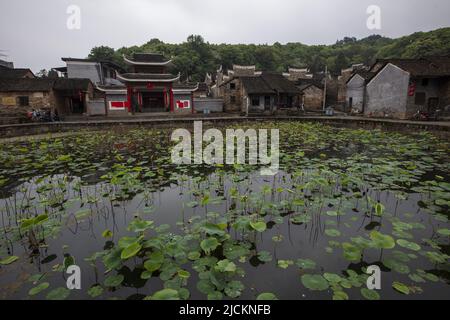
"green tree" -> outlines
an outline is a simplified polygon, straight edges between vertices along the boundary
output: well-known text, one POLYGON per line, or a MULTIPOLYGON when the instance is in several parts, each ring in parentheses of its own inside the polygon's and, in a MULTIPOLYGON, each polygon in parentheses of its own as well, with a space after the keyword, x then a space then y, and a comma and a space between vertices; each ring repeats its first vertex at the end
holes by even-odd
POLYGON ((248 65, 256 65, 258 69, 270 71, 285 71, 289 67, 308 67, 314 72, 322 72, 327 64, 332 73, 339 74, 341 69, 355 63, 371 64, 378 58, 392 58, 396 57, 409 58, 431 55, 450 55, 450 27, 427 32, 418 32, 395 40, 377 35, 372 35, 359 40, 353 37, 346 37, 330 46, 320 45, 309 46, 301 43, 292 43, 282 44, 277 42, 273 45, 235 44, 211 44, 207 42, 199 35, 191 35, 182 44, 169 44, 157 39, 152 39, 141 46, 124 47, 117 50, 104 46, 93 48, 89 56, 91 58, 105 60, 111 60, 125 67, 123 62, 122 55, 130 56, 135 52, 148 52, 159 53, 173 59, 175 66, 171 72, 182 72, 182 78, 192 81, 203 81, 206 73, 213 73, 221 64, 226 69, 231 68, 233 64, 248 65))
POLYGON ((41 69, 37 74, 36 72, 36 77, 41 78, 48 78, 48 71, 45 69, 41 69))
POLYGON ((113 48, 106 46, 101 46, 97 47, 94 47, 91 51, 88 57, 88 58, 98 60, 109 60, 111 61, 115 59, 115 51, 113 48))

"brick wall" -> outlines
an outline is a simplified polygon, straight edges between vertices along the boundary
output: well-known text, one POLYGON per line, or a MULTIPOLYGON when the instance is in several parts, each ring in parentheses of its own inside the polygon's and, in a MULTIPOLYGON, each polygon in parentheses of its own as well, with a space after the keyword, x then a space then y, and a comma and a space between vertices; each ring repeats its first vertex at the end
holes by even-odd
POLYGON ((36 109, 46 108, 50 108, 55 106, 55 102, 53 96, 50 92, 0 92, 0 104, 12 107, 14 106, 23 108, 27 110, 36 109), (21 106, 20 104, 19 97, 28 97, 28 106, 21 106))
POLYGON ((223 91, 224 107, 224 112, 241 112, 243 107, 243 96, 244 96, 242 83, 239 78, 235 78, 221 87, 223 91), (232 84, 236 85, 234 89, 231 88, 232 84), (233 99, 234 96, 234 101, 233 99))

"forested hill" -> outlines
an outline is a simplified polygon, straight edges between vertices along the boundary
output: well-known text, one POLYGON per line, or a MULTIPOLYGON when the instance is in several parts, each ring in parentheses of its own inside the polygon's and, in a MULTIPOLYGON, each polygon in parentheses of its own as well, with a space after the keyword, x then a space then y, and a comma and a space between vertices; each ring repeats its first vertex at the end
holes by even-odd
POLYGON ((189 36, 186 42, 179 44, 168 44, 154 38, 142 46, 124 47, 117 50, 104 46, 93 48, 89 56, 90 58, 111 59, 119 64, 123 64, 122 54, 130 55, 134 52, 146 52, 161 53, 168 57, 172 57, 175 64, 175 72, 181 72, 184 79, 188 77, 193 81, 203 81, 207 72, 214 72, 221 64, 225 68, 230 68, 232 64, 251 65, 255 64, 259 70, 286 71, 288 67, 307 67, 314 71, 323 70, 326 64, 334 74, 338 74, 341 69, 356 63, 370 64, 377 58, 389 58, 393 57, 412 58, 429 55, 450 55, 450 28, 443 28, 433 31, 416 33, 396 39, 391 39, 377 35, 373 35, 359 40, 355 38, 347 37, 337 42, 333 45, 314 45, 310 46, 299 43, 294 43, 266 45, 240 44, 236 45, 222 44, 210 44, 198 35, 189 36))

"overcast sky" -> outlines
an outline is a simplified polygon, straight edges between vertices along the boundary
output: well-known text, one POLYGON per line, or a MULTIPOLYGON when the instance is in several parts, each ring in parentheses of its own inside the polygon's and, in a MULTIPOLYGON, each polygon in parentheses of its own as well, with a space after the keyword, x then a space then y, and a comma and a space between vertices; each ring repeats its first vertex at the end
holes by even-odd
POLYGON ((63 65, 61 57, 86 57, 93 46, 107 45, 117 49, 123 46, 140 45, 153 38, 158 38, 166 42, 177 43, 184 41, 189 34, 200 34, 210 43, 249 43, 300 42, 308 44, 330 44, 346 36, 364 37, 376 33, 391 37, 397 37, 419 31, 426 31, 450 26, 450 0, 429 0, 425 1, 413 0, 37 0, 0 0, 0 50, 0 54, 7 54, 6 59, 14 61, 16 67, 30 67, 35 71, 63 65), (371 5, 378 5, 381 9, 381 30, 369 30, 366 25, 368 15, 365 10, 371 5), (81 10, 81 30, 71 30, 67 29, 67 7, 76 4, 81 10))

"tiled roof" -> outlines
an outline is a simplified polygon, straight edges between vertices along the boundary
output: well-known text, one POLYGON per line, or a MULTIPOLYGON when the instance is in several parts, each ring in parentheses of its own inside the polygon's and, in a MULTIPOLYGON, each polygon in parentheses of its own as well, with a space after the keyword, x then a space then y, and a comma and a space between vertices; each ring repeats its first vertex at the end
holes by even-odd
POLYGON ((130 57, 129 59, 135 62, 154 63, 162 63, 170 61, 161 54, 149 53, 134 53, 131 59, 130 57))
POLYGON ((402 69, 408 72, 413 76, 418 77, 437 77, 450 76, 450 56, 436 56, 434 57, 425 57, 417 59, 383 59, 377 60, 377 64, 386 64, 390 63, 397 66, 402 69))
POLYGON ((279 93, 298 94, 299 90, 294 84, 294 83, 286 79, 283 75, 279 73, 263 72, 262 75, 253 77, 241 77, 242 82, 244 87, 248 94, 274 94, 279 93))
POLYGON ((366 83, 370 81, 377 73, 376 72, 372 72, 363 70, 357 70, 357 71, 353 73, 349 79, 348 79, 346 83, 350 82, 350 81, 355 75, 359 75, 360 76, 364 79, 366 83))
POLYGON ((69 62, 90 62, 99 63, 103 64, 108 65, 113 68, 119 71, 124 71, 124 68, 116 63, 112 61, 103 59, 93 59, 89 58, 85 59, 81 58, 69 58, 71 57, 65 58, 64 57, 60 59, 66 63, 69 62))
POLYGON ((192 91, 197 89, 198 88, 198 84, 196 83, 174 83, 172 87, 176 90, 181 90, 192 91))
POLYGON ((273 89, 260 77, 242 77, 241 80, 243 85, 245 89, 248 94, 273 94, 275 93, 273 89))
POLYGON ((82 90, 84 91, 88 89, 89 85, 92 82, 88 79, 76 79, 58 78, 57 80, 56 78, 53 87, 55 90, 76 91, 82 90))
POLYGON ((0 68, 0 79, 13 79, 24 78, 27 74, 32 73, 30 74, 33 75, 34 78, 34 75, 30 69, 14 69, 4 68, 0 68))
POLYGON ((141 73, 124 73, 126 74, 121 74, 122 77, 127 79, 138 80, 152 79, 157 80, 167 80, 172 79, 177 77, 177 76, 170 74, 159 74, 141 73))
POLYGON ((0 79, 0 92, 24 92, 29 91, 34 92, 32 91, 44 92, 51 91, 55 80, 53 79, 33 79, 22 78, 18 79, 0 79))
POLYGON ((68 79, 64 78, 52 79, 33 79, 24 78, 20 79, 0 79, 0 92, 47 92, 53 90, 86 90, 91 82, 89 79, 68 79))
POLYGON ((303 90, 308 87, 312 85, 313 85, 321 89, 323 89, 323 86, 321 82, 316 79, 310 78, 301 78, 303 79, 298 79, 295 83, 297 87, 301 90, 303 90))

